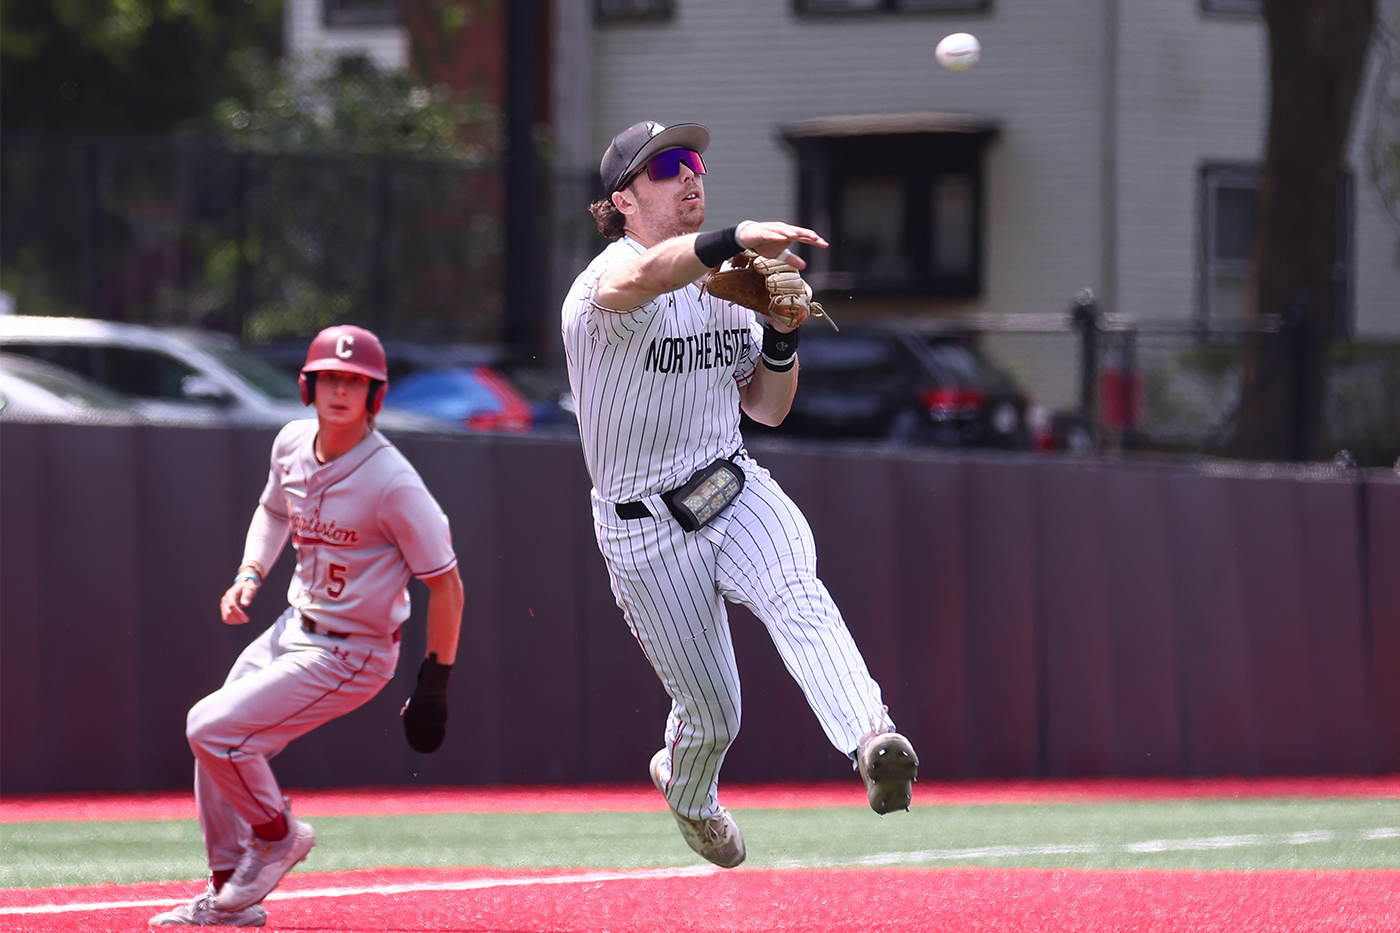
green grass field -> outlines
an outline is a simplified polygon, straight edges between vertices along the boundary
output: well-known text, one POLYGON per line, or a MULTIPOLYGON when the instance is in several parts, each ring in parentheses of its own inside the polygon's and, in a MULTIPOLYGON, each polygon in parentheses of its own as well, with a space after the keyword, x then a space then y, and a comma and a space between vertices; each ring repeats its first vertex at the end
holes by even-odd
MULTIPOLYGON (((1285 799, 1189 800, 1087 804, 928 806, 881 819, 858 807, 811 810, 734 810, 748 845, 749 867, 842 866, 947 866, 1236 869, 1400 869, 1400 799, 1285 799)), ((488 813, 313 819, 319 844, 301 870, 325 871, 386 866, 595 867, 623 868, 695 865, 700 861, 685 847, 669 815, 664 812, 488 813)), ((196 879, 205 874, 204 852, 195 820, 163 821, 13 823, 0 825, 0 887, 26 887, 196 879)))

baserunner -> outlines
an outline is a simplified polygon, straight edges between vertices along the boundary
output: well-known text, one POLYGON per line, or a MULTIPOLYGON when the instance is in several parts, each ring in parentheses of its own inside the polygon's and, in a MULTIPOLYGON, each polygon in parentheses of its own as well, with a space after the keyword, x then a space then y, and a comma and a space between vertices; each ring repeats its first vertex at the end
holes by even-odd
POLYGON ((287 424, 273 443, 268 480, 249 527, 242 564, 219 605, 223 622, 234 626, 248 622, 246 611, 290 536, 298 558, 286 611, 242 652, 222 687, 196 703, 188 713, 186 734, 195 758, 195 796, 211 874, 206 890, 188 903, 150 919, 152 926, 206 925, 263 926, 267 917, 261 902, 317 842, 311 826, 293 816, 268 762, 291 741, 371 700, 390 681, 397 667, 401 627, 411 612, 406 583, 415 576, 428 585, 427 649, 413 694, 402 711, 408 743, 419 752, 434 752, 444 739, 447 710, 447 687, 458 644, 464 598, 447 519, 413 467, 374 426, 387 387, 386 354, 374 333, 346 324, 321 331, 312 342, 301 375, 303 402, 314 405, 316 418, 287 424))

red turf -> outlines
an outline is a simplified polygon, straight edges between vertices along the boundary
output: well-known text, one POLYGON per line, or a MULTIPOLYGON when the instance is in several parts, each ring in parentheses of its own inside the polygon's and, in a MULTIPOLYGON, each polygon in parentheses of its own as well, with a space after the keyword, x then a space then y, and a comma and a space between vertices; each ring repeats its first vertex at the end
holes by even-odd
MULTIPOLYGON (((1391 933, 1400 927, 1400 872, 1353 871, 1255 872, 1020 870, 970 869, 773 871, 742 869, 687 877, 648 878, 634 872, 616 880, 559 882, 588 874, 565 871, 510 873, 497 871, 408 869, 331 875, 310 873, 289 876, 279 899, 269 901, 269 930, 491 933, 656 933, 799 933, 842 930, 1073 933, 1265 933, 1269 931, 1314 931, 1320 933, 1391 933), (309 898, 296 895, 316 889, 494 880, 498 885, 465 891, 430 891, 309 898)), ((165 907, 143 906, 45 915, 0 914, 6 931, 144 931, 147 918, 165 907)), ((24 903, 127 900, 191 895, 191 885, 142 885, 49 891, 0 891, 0 909, 24 903)))

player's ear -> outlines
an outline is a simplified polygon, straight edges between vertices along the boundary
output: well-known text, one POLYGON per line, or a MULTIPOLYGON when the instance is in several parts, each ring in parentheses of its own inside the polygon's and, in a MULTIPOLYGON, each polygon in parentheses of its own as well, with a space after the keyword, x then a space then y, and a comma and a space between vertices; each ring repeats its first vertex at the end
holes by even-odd
POLYGON ((629 215, 635 213, 637 209, 637 204, 635 198, 626 190, 614 192, 611 196, 612 202, 619 212, 625 215, 629 215))

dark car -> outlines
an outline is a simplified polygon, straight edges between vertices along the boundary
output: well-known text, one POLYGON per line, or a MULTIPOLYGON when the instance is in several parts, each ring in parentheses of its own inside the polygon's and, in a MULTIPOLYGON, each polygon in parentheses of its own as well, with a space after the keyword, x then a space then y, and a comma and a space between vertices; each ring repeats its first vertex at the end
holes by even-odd
POLYGON ((879 438, 945 446, 1026 447, 1030 440, 1026 425, 1027 397, 981 350, 975 333, 923 332, 899 325, 847 324, 838 333, 818 327, 804 328, 799 351, 800 377, 791 412, 780 426, 771 429, 745 419, 745 431, 754 436, 766 434, 824 437, 879 438))

